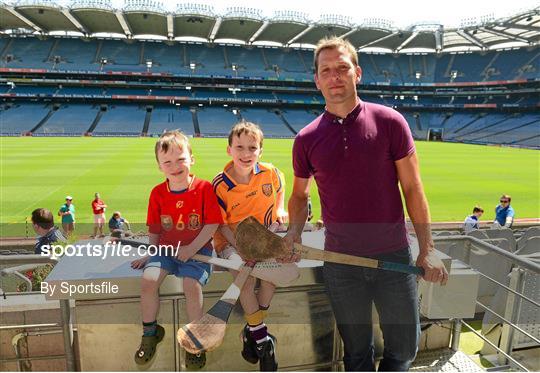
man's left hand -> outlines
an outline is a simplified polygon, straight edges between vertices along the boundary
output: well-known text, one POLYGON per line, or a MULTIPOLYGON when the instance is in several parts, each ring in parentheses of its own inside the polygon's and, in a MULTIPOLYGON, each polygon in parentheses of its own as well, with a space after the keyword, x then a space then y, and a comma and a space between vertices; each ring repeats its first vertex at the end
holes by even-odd
POLYGON ((445 285, 448 280, 448 273, 443 263, 437 256, 434 251, 430 251, 425 254, 420 254, 417 259, 416 265, 424 269, 425 273, 423 277, 425 281, 438 283, 438 281, 441 285, 445 285))

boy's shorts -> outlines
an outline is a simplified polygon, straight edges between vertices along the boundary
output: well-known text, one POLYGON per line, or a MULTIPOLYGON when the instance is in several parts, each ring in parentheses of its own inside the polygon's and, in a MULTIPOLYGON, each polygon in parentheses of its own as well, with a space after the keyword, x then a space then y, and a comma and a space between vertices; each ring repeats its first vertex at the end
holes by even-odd
POLYGON ((104 224, 105 222, 105 214, 103 213, 101 214, 94 214, 94 223, 97 224, 104 224))
MULTIPOLYGON (((208 282, 211 272, 211 265, 209 264, 190 259, 186 262, 183 262, 171 256, 158 255, 152 256, 145 266, 145 268, 152 267, 160 268, 178 277, 188 277, 197 280, 203 287, 208 282)), ((212 256, 213 248, 203 247, 197 254, 208 256, 212 256)))

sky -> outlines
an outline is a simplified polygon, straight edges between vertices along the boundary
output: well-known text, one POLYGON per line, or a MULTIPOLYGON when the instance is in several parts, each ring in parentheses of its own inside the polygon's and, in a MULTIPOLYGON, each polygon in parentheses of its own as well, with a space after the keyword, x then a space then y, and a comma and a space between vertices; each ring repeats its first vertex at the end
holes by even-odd
MULTIPOLYGON (((262 0, 258 2, 251 0, 188 0, 187 2, 212 5, 216 13, 224 15, 227 7, 238 6, 262 9, 264 16, 272 16, 275 10, 293 10, 305 12, 313 20, 317 20, 321 14, 336 14, 347 15, 352 18, 353 23, 361 23, 363 19, 373 17, 384 18, 393 22, 396 27, 403 28, 418 22, 433 22, 442 24, 447 27, 454 27, 459 26, 462 19, 470 17, 478 17, 492 14, 496 18, 512 15, 524 10, 540 7, 540 0, 449 0, 441 1, 434 0, 430 1, 420 0, 354 0, 350 1, 336 0, 303 0, 299 1, 283 0, 262 0)), ((177 2, 164 0, 160 2, 164 4, 165 9, 171 11, 175 10, 177 2)), ((121 8, 125 2, 121 0, 112 0, 113 7, 121 8)))

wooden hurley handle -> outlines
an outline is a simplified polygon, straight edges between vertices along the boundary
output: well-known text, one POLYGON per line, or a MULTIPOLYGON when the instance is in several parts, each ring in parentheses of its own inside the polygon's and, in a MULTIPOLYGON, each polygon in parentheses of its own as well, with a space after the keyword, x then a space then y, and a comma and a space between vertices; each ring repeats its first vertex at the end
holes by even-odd
POLYGON ((361 257, 312 248, 298 243, 294 243, 294 252, 300 255, 302 258, 316 260, 325 261, 334 263, 381 269, 389 270, 423 276, 424 272, 423 268, 418 267, 405 264, 381 261, 374 259, 361 257))
POLYGON ((355 265, 358 266, 374 268, 378 268, 378 261, 374 259, 359 257, 351 255, 322 250, 310 247, 298 243, 294 243, 294 252, 300 254, 302 258, 307 259, 317 260, 324 261, 341 264, 355 265))
POLYGON ((240 271, 234 281, 229 287, 220 299, 220 300, 231 303, 231 304, 235 304, 245 283, 250 275, 254 267, 254 263, 246 263, 241 267, 240 271))

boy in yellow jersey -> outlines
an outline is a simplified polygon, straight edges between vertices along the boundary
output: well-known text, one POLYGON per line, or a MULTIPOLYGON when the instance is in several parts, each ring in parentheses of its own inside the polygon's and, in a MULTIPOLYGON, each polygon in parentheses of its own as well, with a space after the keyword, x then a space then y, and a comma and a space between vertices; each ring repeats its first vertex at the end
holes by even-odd
MULTIPOLYGON (((253 216, 261 223, 268 227, 283 223, 286 218, 284 207, 284 175, 270 163, 258 163, 262 152, 263 134, 260 128, 253 123, 242 121, 234 126, 229 133, 227 152, 232 159, 213 180, 213 185, 223 216, 224 224, 214 236, 215 250, 224 258, 241 260, 235 250, 234 231, 238 223, 249 216, 253 216)), ((243 307, 247 324, 242 333, 243 346, 242 355, 244 359, 254 364, 259 362, 261 371, 277 371, 277 364, 275 358, 275 338, 268 334, 264 318, 275 290, 275 286, 271 282, 261 281, 259 292, 255 293, 255 279, 251 276, 241 291, 240 300, 243 307)), ((238 272, 233 272, 234 277, 238 272)))

